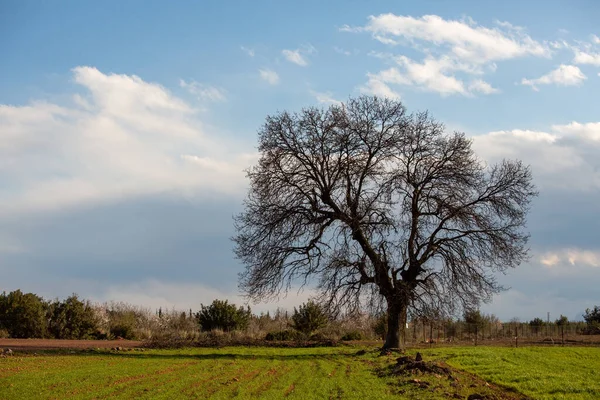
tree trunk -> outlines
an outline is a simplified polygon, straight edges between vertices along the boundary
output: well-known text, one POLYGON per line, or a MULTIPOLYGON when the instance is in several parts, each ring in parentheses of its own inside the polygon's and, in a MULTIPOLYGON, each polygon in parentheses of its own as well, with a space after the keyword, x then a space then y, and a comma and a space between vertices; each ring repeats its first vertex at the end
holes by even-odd
POLYGON ((398 302, 392 302, 388 301, 387 320, 387 328, 386 339, 383 347, 384 349, 399 348, 403 348, 404 344, 405 332, 406 325, 407 309, 406 305, 398 302))

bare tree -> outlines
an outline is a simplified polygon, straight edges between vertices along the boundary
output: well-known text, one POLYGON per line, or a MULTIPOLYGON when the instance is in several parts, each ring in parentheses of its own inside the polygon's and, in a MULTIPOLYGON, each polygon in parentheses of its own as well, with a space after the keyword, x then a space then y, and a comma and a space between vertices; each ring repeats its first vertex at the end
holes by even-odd
POLYGON ((268 118, 259 133, 259 162, 247 172, 251 187, 242 213, 234 217, 237 233, 234 238, 236 255, 247 267, 240 277, 240 287, 253 300, 273 298, 298 283, 309 284, 317 277, 321 296, 332 309, 355 309, 365 301, 385 303, 389 317, 385 348, 400 347, 408 308, 416 312, 429 306, 451 311, 456 306, 473 306, 502 289, 492 274, 519 265, 527 255, 528 234, 523 231, 531 197, 536 196, 530 170, 519 161, 507 161, 488 167, 473 155, 470 141, 462 133, 444 134, 444 127, 425 113, 407 114, 401 102, 373 97, 360 97, 327 109, 309 108, 297 113, 282 112, 268 118))

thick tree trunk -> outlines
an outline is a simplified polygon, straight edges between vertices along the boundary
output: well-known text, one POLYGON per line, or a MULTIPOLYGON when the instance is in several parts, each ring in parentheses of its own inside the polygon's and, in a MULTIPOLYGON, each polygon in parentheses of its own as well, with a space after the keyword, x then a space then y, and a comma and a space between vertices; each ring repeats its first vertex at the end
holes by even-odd
POLYGON ((406 304, 401 303, 397 301, 393 302, 388 300, 387 321, 387 328, 386 339, 383 347, 384 349, 399 348, 403 348, 404 344, 406 322, 407 310, 406 304))

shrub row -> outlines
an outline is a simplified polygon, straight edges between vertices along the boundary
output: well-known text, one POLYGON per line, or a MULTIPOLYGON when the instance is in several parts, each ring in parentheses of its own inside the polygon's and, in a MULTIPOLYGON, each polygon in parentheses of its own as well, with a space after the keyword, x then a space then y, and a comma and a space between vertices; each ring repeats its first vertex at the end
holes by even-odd
MULTIPOLYGON (((81 300, 74 294, 64 300, 47 301, 35 294, 16 291, 0 294, 0 337, 25 338, 92 339, 111 339, 115 338, 148 340, 152 342, 180 344, 191 343, 219 343, 225 340, 259 342, 312 341, 326 341, 331 339, 347 341, 381 338, 385 337, 387 325, 385 313, 378 316, 356 315, 342 319, 331 318, 317 303, 310 301, 294 309, 293 315, 278 309, 273 317, 269 314, 253 315, 249 307, 239 307, 226 301, 216 300, 207 306, 201 304, 199 312, 164 311, 160 308, 154 314, 151 310, 122 303, 93 304, 87 300, 81 300)), ((462 321, 450 319, 412 318, 414 334, 417 325, 436 324, 444 327, 444 337, 452 337, 461 332, 471 334, 481 332, 484 327, 498 326, 500 322, 495 316, 482 314, 477 310, 466 310, 462 321)), ((584 314, 585 323, 579 323, 578 332, 586 334, 600 334, 600 307, 596 306, 584 314)), ((547 324, 539 317, 526 324, 532 332, 547 324)), ((567 317, 562 316, 553 323, 559 327, 569 324, 567 317)))

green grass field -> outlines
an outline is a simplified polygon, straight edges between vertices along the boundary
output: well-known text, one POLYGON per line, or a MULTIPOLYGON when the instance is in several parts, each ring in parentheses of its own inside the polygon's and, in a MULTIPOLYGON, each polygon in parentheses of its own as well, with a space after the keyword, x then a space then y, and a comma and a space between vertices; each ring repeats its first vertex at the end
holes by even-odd
MULTIPOLYGON (((17 355, 0 359, 0 399, 63 399, 150 398, 154 399, 193 398, 287 398, 310 399, 335 398, 386 399, 391 398, 444 399, 453 394, 465 399, 468 394, 485 390, 496 393, 481 380, 467 373, 453 372, 461 386, 442 376, 397 376, 390 373, 398 354, 381 357, 370 347, 365 355, 358 355, 355 347, 313 348, 254 348, 230 347, 217 349, 211 348, 117 352, 102 351, 47 353, 36 355, 17 355)), ((422 350, 426 360, 443 359, 450 365, 473 373, 489 382, 508 387, 537 399, 600 399, 600 348, 542 348, 454 347, 422 350)))
POLYGON ((600 399, 600 348, 594 347, 526 347, 522 348, 492 347, 461 347, 426 350, 424 354, 434 358, 444 359, 448 364, 475 374, 491 382, 514 389, 536 399, 600 399))

